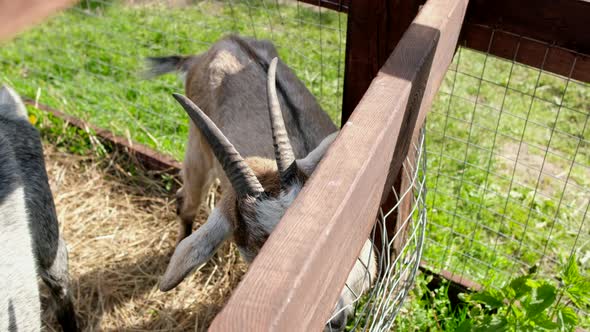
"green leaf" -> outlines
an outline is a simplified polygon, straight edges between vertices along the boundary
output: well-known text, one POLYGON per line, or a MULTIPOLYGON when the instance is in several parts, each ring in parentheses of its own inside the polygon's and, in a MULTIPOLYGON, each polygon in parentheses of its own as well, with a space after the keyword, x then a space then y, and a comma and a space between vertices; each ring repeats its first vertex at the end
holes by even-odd
POLYGON ((483 322, 473 328, 473 331, 484 332, 493 332, 508 331, 508 323, 505 317, 491 316, 486 316, 483 322))
POLYGON ((581 277, 576 283, 568 287, 566 287, 565 292, 567 296, 572 302, 576 307, 581 308, 586 307, 584 306, 590 305, 590 280, 583 280, 581 277))
POLYGON ((514 299, 517 299, 530 292, 531 292, 532 288, 527 284, 527 282, 530 278, 530 276, 526 275, 524 276, 518 277, 512 280, 505 288, 505 292, 508 293, 508 290, 513 290, 514 294, 514 299))
POLYGON ((526 280, 526 285, 531 288, 538 288, 541 284, 541 282, 537 280, 534 280, 529 278, 529 279, 526 280))
POLYGON ((544 329, 550 330, 555 329, 559 327, 559 325, 548 318, 550 317, 546 316, 548 315, 543 313, 536 316, 531 319, 535 324, 535 326, 537 326, 544 329))
POLYGON ((528 303, 524 304, 527 314, 531 318, 541 313, 553 304, 556 298, 557 291, 556 287, 545 281, 541 281, 541 285, 537 289, 533 291, 533 295, 532 300, 528 303))
POLYGON ((525 316, 525 312, 522 310, 516 305, 513 305, 509 307, 510 309, 509 311, 515 319, 521 319, 525 316))
POLYGON ((464 302, 468 302, 469 300, 469 294, 465 293, 459 293, 458 296, 459 299, 464 302))
POLYGON ((469 311, 469 316, 473 318, 476 318, 484 314, 484 312, 480 304, 476 304, 478 305, 472 305, 470 310, 469 311))
POLYGON ((473 321, 470 319, 466 319, 459 324, 455 330, 455 332, 468 332, 473 330, 473 321))
POLYGON ((504 294, 499 290, 494 289, 491 289, 478 293, 471 294, 468 300, 484 304, 490 308, 501 308, 504 304, 504 294))
POLYGON ((580 279, 580 275, 578 267, 575 253, 574 252, 569 258, 562 272, 562 279, 566 287, 574 284, 580 279))
POLYGON ((557 322, 561 331, 572 331, 577 326, 578 322, 578 318, 574 310, 570 307, 563 307, 558 310, 557 317, 557 322))

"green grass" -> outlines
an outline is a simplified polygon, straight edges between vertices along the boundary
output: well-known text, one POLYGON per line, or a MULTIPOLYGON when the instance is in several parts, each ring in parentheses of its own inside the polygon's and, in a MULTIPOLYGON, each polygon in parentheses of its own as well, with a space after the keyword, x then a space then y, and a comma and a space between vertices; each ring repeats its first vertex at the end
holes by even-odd
MULTIPOLYGON (((540 262, 543 254, 547 256, 540 268, 550 275, 558 262, 565 260, 574 246, 583 262, 590 258, 590 225, 582 225, 589 199, 590 166, 589 131, 586 127, 590 110, 590 85, 563 79, 528 67, 463 49, 456 57, 436 99, 427 123, 429 225, 424 258, 432 265, 459 273, 484 284, 501 284, 510 276, 540 262), (514 160, 520 150, 519 167, 514 168, 514 160), (538 174, 543 163, 543 175, 538 174)), ((181 159, 187 134, 187 118, 169 94, 182 91, 182 84, 173 74, 147 81, 138 78, 145 56, 199 53, 228 32, 273 39, 282 58, 308 86, 335 122, 339 123, 341 99, 346 16, 326 10, 318 11, 295 5, 278 5, 273 1, 224 1, 202 1, 188 7, 174 8, 152 3, 132 7, 116 2, 105 4, 95 1, 89 6, 78 6, 21 35, 0 49, 0 82, 7 82, 25 95, 181 159)), ((581 264, 581 269, 587 274, 588 264, 581 264)))
POLYGON ((449 297, 449 283, 445 280, 437 287, 429 286, 433 278, 425 274, 419 273, 416 278, 415 285, 409 295, 411 301, 406 301, 400 311, 396 321, 394 331, 455 331, 458 326, 466 319, 467 309, 464 305, 453 306, 449 297))
POLYGON ((457 289, 444 279, 438 282, 429 275, 421 273, 417 276, 415 286, 409 294, 411 300, 405 302, 396 322, 396 330, 405 331, 572 331, 578 326, 588 326, 587 318, 576 310, 589 308, 590 300, 590 278, 580 275, 576 257, 572 255, 566 263, 558 268, 558 272, 552 277, 540 276, 537 269, 533 268, 521 275, 515 275, 506 283, 485 288, 477 292, 463 293, 464 289, 457 289), (559 281, 553 278, 559 276, 559 281))
POLYGON ((437 98, 427 124, 428 173, 429 239, 432 244, 427 247, 426 258, 437 262, 439 267, 450 269, 484 283, 502 283, 509 275, 521 272, 531 265, 540 263, 544 252, 547 257, 541 266, 550 274, 556 262, 568 257, 574 245, 581 255, 588 255, 589 225, 582 225, 590 194, 588 190, 590 170, 589 130, 585 128, 590 110, 590 86, 568 80, 538 70, 490 57, 486 61, 484 54, 464 49, 456 57, 437 98), (518 153, 518 167, 513 166, 518 153))

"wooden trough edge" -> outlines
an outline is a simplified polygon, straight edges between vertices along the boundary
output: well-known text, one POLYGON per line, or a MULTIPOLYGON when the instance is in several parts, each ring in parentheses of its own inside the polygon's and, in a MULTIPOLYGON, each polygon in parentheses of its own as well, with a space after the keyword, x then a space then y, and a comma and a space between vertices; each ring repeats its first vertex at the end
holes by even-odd
POLYGON ((431 0, 426 3, 385 64, 320 164, 265 244, 227 304, 211 325, 210 331, 282 331, 321 330, 329 316, 353 264, 374 223, 388 174, 398 174, 401 164, 400 160, 392 160, 394 155, 399 153, 403 158, 416 127, 420 127, 453 56, 468 0, 431 0))
POLYGON ((162 153, 124 137, 117 135, 110 131, 93 125, 85 121, 50 107, 46 105, 37 103, 33 100, 25 97, 23 99, 26 104, 33 106, 54 116, 78 128, 86 131, 91 130, 102 140, 107 142, 124 151, 133 159, 137 161, 140 166, 147 170, 156 171, 176 175, 181 168, 181 163, 176 160, 171 156, 162 153))
POLYGON ((507 31, 497 29, 487 26, 470 23, 465 23, 460 38, 460 45, 482 52, 491 54, 508 60, 517 62, 570 78, 584 82, 590 82, 590 55, 579 53, 575 51, 507 31))
POLYGON ((475 282, 461 275, 452 272, 447 270, 441 270, 437 273, 435 268, 431 264, 424 260, 420 260, 420 269, 424 274, 432 275, 440 280, 447 280, 451 285, 457 289, 461 289, 462 293, 463 292, 481 291, 484 287, 480 284, 475 282))

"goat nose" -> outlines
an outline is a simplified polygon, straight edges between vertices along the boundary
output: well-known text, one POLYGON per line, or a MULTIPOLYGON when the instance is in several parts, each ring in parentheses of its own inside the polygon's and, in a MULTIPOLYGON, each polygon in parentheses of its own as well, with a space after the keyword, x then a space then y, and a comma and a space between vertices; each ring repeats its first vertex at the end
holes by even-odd
POLYGON ((343 331, 346 325, 347 321, 347 313, 344 309, 344 305, 342 299, 340 299, 337 304, 334 310, 334 313, 337 313, 326 325, 324 332, 330 332, 343 331))
POLYGON ((347 316, 345 312, 341 312, 336 316, 334 317, 327 323, 326 328, 324 331, 329 332, 343 331, 346 325, 347 319, 346 315, 347 316))

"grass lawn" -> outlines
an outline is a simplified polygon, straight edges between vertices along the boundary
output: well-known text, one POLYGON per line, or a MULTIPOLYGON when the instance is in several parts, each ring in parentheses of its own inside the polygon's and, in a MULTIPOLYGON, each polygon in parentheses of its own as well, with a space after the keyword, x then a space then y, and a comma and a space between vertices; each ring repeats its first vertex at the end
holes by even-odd
MULTIPOLYGON (((551 274, 557 262, 564 260, 575 247, 586 275, 590 258, 590 224, 584 222, 590 197, 590 136, 587 125, 590 108, 590 85, 576 82, 461 48, 444 82, 427 122, 429 224, 424 258, 436 267, 451 270, 484 284, 500 284, 509 276, 541 261, 543 271, 551 274)), ((13 85, 20 93, 181 159, 187 134, 187 117, 169 94, 182 91, 182 83, 172 74, 148 81, 138 79, 145 56, 199 53, 228 32, 273 39, 283 59, 307 85, 336 123, 340 121, 346 16, 327 10, 318 11, 296 4, 278 5, 274 2, 234 1, 203 1, 189 7, 175 8, 149 1, 141 5, 94 2, 90 8, 78 6, 23 34, 0 48, 0 81, 13 85)))
MULTIPOLYGON (((468 276, 482 283, 501 282, 508 275, 521 272, 530 265, 540 263, 543 256, 542 267, 548 272, 553 270, 556 263, 567 258, 575 246, 584 261, 590 258, 590 225, 584 222, 589 201, 590 167, 589 132, 587 125, 590 109, 590 86, 521 65, 515 64, 466 49, 462 49, 456 56, 437 97, 427 123, 429 218, 427 257, 440 266, 468 276)), ((587 272, 587 263, 582 268, 587 272)))

